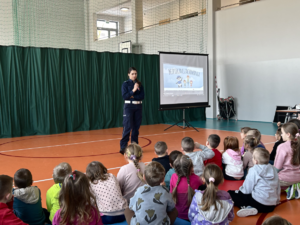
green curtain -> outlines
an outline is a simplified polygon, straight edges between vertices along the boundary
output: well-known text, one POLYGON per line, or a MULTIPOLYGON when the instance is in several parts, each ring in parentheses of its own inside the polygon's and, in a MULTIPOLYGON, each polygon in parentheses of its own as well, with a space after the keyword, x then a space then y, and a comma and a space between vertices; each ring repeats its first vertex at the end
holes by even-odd
MULTIPOLYGON (((0 46, 0 138, 32 135, 53 134, 65 132, 80 131, 118 127, 122 127, 122 110, 124 102, 121 95, 121 87, 123 82, 128 79, 127 71, 130 66, 135 66, 138 71, 138 76, 145 89, 145 98, 143 102, 143 125, 163 123, 173 123, 182 119, 182 110, 158 111, 159 105, 159 55, 131 54, 115 53, 60 49, 8 46, 0 46)), ((205 108, 186 109, 186 119, 190 121, 205 120, 205 108)))

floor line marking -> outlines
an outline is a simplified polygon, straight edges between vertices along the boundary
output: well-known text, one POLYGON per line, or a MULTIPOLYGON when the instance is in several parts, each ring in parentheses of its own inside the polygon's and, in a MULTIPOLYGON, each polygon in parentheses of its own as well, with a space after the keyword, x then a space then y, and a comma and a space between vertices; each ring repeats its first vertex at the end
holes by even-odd
MULTIPOLYGON (((122 138, 115 138, 113 139, 109 139, 97 140, 93 141, 85 142, 72 143, 59 145, 45 146, 30 148, 19 149, 9 150, 0 151, 0 153, 9 152, 22 151, 38 149, 49 148, 65 146, 75 145, 80 144, 84 144, 100 142, 107 141, 119 140, 122 138)), ((143 135, 139 137, 145 137, 161 135, 171 134, 178 133, 187 132, 191 132, 194 130, 189 130, 191 131, 183 131, 167 133, 152 134, 148 135, 143 135)))

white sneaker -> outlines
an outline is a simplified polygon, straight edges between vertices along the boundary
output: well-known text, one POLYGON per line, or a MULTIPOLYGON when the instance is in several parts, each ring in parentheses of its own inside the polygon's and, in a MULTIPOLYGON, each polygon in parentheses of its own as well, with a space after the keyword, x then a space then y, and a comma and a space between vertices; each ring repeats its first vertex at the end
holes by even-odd
POLYGON ((243 207, 237 212, 237 216, 241 217, 245 217, 253 215, 255 215, 259 212, 258 211, 257 209, 250 206, 246 206, 248 207, 243 207))

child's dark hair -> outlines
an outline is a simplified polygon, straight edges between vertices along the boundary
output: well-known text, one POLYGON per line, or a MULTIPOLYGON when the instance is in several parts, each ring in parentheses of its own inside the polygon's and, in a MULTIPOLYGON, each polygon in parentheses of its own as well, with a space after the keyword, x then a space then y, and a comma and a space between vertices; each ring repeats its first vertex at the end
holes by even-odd
POLYGON ((169 161, 173 168, 174 161, 176 160, 176 159, 178 155, 182 155, 182 152, 178 151, 179 150, 176 150, 172 151, 169 155, 169 161))
POLYGON ((94 162, 89 163, 86 169, 86 175, 87 177, 92 183, 97 184, 99 180, 104 181, 108 179, 108 176, 107 169, 101 162, 97 161, 92 161, 94 162))
POLYGON ((94 218, 91 217, 95 215, 91 212, 95 210, 98 222, 100 219, 100 214, 97 206, 93 207, 96 203, 96 198, 92 193, 90 189, 90 184, 88 179, 84 173, 77 171, 73 171, 72 174, 67 176, 63 182, 59 196, 59 204, 61 209, 60 216, 61 219, 60 224, 63 225, 70 224, 74 224, 75 220, 79 224, 86 224, 92 221, 94 218))
POLYGON ((255 148, 253 154, 253 159, 256 159, 258 162, 258 164, 262 164, 266 165, 268 164, 270 159, 270 155, 269 151, 263 148, 259 147, 260 148, 255 148))
POLYGON ((131 160, 134 164, 137 170, 137 175, 140 180, 144 182, 145 182, 143 178, 143 174, 139 165, 139 161, 141 160, 143 152, 142 153, 142 149, 138 144, 134 143, 131 143, 126 149, 126 154, 127 158, 131 160))
POLYGON ((257 143, 259 144, 261 140, 261 134, 259 130, 257 129, 250 129, 247 133, 247 135, 252 135, 257 139, 257 143))
POLYGON ((55 183, 63 183, 65 177, 71 173, 72 171, 72 169, 70 165, 68 164, 70 163, 63 162, 61 163, 54 168, 53 173, 53 178, 55 183))
POLYGON ((165 154, 168 148, 166 143, 162 141, 160 141, 156 143, 154 147, 155 149, 155 151, 157 155, 161 155, 165 154))
POLYGON ((248 127, 243 127, 240 129, 241 133, 247 134, 247 132, 252 128, 248 127))
POLYGON ((11 193, 13 185, 13 178, 9 176, 5 175, 0 175, 0 200, 3 200, 8 193, 11 193))
POLYGON ((198 205, 201 206, 201 211, 206 211, 210 209, 210 207, 214 205, 216 211, 218 210, 216 202, 217 203, 218 202, 222 205, 222 204, 217 197, 217 191, 216 187, 218 187, 223 181, 223 174, 221 170, 218 165, 212 164, 208 164, 205 168, 203 174, 203 176, 207 185, 207 187, 205 191, 204 192, 201 203, 198 205))
MULTIPOLYGON (((136 71, 137 73, 137 69, 134 67, 129 67, 128 72, 129 75, 131 72, 132 71, 136 71)), ((138 83, 141 88, 142 84, 136 77, 136 82, 138 83)))
POLYGON ((193 197, 195 193, 193 189, 191 188, 190 183, 190 176, 193 166, 192 160, 187 156, 185 155, 178 155, 177 158, 174 163, 174 168, 178 178, 175 188, 174 188, 172 193, 172 197, 176 205, 177 201, 177 188, 180 181, 182 177, 186 177, 187 178, 188 188, 188 205, 186 206, 190 206, 193 197))
POLYGON ((290 133, 291 145, 292 150, 293 154, 291 161, 291 164, 295 166, 296 166, 300 165, 300 139, 299 130, 296 124, 288 122, 282 126, 282 128, 286 134, 290 133))
POLYGON ((211 134, 213 135, 209 135, 208 140, 210 146, 214 149, 216 149, 219 145, 221 140, 219 136, 215 134, 211 134))
POLYGON ((285 219, 280 217, 281 216, 273 216, 269 218, 264 221, 262 225, 293 225, 285 219))
POLYGON ((194 141, 193 139, 189 137, 186 137, 182 139, 181 143, 182 149, 186 152, 193 152, 194 148, 194 141))
POLYGON ((158 162, 152 161, 154 162, 149 163, 145 168, 144 175, 145 175, 145 179, 148 185, 152 186, 159 186, 160 184, 163 180, 165 176, 165 170, 163 166, 158 162))
POLYGON ((239 148, 239 142, 237 138, 232 136, 229 136, 225 138, 224 141, 224 151, 228 150, 226 149, 231 149, 237 152, 240 151, 239 148))
POLYGON ((31 172, 27 169, 21 168, 23 169, 19 169, 14 175, 14 183, 16 187, 21 188, 25 188, 31 186, 33 182, 32 176, 31 172))
POLYGON ((298 128, 300 131, 300 120, 296 119, 292 119, 288 121, 290 123, 294 123, 298 128))
POLYGON ((247 135, 244 140, 244 144, 246 149, 250 151, 252 154, 255 148, 259 143, 258 143, 256 138, 252 135, 247 135))

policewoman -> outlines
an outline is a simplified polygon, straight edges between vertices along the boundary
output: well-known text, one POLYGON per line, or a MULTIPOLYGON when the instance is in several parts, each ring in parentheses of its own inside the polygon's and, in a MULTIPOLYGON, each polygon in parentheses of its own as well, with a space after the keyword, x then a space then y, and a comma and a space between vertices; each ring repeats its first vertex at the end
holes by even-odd
POLYGON ((144 89, 141 83, 137 78, 137 71, 134 67, 130 67, 128 71, 128 75, 129 79, 123 83, 122 88, 122 96, 124 100, 123 115, 123 131, 122 138, 120 142, 120 153, 123 155, 128 144, 130 133, 131 131, 131 142, 139 143, 138 140, 139 130, 142 120, 142 101, 144 98, 144 89))

